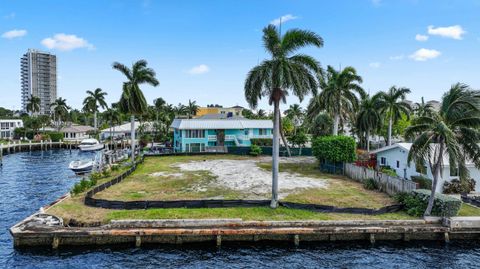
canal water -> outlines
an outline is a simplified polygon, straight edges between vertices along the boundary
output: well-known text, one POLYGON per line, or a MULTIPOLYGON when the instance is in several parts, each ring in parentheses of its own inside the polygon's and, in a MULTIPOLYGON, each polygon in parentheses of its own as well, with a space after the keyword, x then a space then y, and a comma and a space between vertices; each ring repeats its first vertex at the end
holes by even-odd
POLYGON ((71 153, 67 150, 54 150, 45 152, 19 153, 5 156, 0 171, 0 268, 180 268, 330 268, 478 268, 480 263, 480 244, 475 242, 433 243, 380 243, 373 246, 367 243, 302 245, 299 249, 288 245, 248 246, 230 245, 217 249, 211 246, 192 246, 187 248, 157 247, 137 249, 128 248, 73 249, 54 251, 49 249, 17 250, 12 249, 12 240, 8 228, 68 191, 80 178, 76 177, 68 169, 68 165, 71 160, 94 157, 74 151, 71 153))

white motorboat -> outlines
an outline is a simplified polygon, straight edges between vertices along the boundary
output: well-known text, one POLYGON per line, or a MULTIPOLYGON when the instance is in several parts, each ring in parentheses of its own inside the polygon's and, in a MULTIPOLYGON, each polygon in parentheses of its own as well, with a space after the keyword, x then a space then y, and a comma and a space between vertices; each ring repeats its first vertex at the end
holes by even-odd
POLYGON ((91 172, 94 166, 95 162, 96 161, 90 160, 75 160, 77 161, 72 161, 69 165, 69 169, 70 169, 77 174, 83 174, 91 172))
POLYGON ((94 139, 85 139, 83 140, 82 140, 78 147, 82 151, 95 151, 100 150, 104 148, 104 144, 100 143, 98 140, 94 139))

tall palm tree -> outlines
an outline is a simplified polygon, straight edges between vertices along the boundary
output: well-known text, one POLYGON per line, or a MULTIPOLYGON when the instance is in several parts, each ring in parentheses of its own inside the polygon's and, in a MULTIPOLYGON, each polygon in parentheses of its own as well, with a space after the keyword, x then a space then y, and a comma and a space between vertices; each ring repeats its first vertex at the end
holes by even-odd
POLYGON ((197 114, 198 109, 199 111, 199 107, 196 103, 196 101, 193 101, 193 102, 189 99, 187 107, 187 112, 189 120, 190 119, 197 114))
POLYGON ((431 104, 427 103, 424 102, 424 97, 421 97, 421 101, 420 103, 416 103, 416 107, 414 110, 415 115, 418 116, 424 116, 429 114, 433 110, 433 106, 431 104))
POLYGON ((113 109, 109 108, 111 109, 107 109, 103 114, 104 119, 108 122, 109 122, 110 132, 110 140, 112 144, 113 142, 113 136, 114 128, 115 124, 120 124, 121 122, 121 114, 117 109, 113 109), (113 132, 112 130, 113 127, 113 132))
POLYGON ((263 119, 267 117, 266 111, 262 109, 259 109, 256 114, 256 118, 261 119, 263 119))
POLYGON ((402 117, 402 113, 406 115, 408 120, 411 110, 411 106, 405 101, 407 93, 410 93, 410 89, 403 87, 398 88, 393 86, 386 92, 380 92, 378 100, 379 108, 382 114, 386 117, 388 117, 388 124, 387 145, 390 146, 392 142, 392 126, 402 117))
POLYGON ((187 114, 188 113, 188 109, 187 106, 184 105, 180 103, 175 107, 173 108, 173 112, 175 116, 182 116, 187 114))
POLYGON ((68 114, 68 110, 71 108, 66 104, 66 99, 59 97, 51 104, 50 103, 50 107, 53 107, 53 112, 54 122, 57 126, 58 129, 62 120, 66 118, 68 114))
POLYGON ((323 41, 321 37, 315 33, 310 31, 295 29, 289 30, 282 36, 275 25, 269 25, 263 29, 263 44, 268 54, 270 54, 271 58, 263 61, 257 66, 250 70, 247 76, 244 87, 246 100, 252 109, 256 108, 259 100, 263 97, 267 97, 270 105, 274 106, 274 126, 272 156, 272 200, 271 207, 275 209, 278 205, 279 136, 280 122, 280 102, 286 102, 286 97, 290 92, 295 95, 302 101, 305 95, 316 91, 318 84, 316 80, 316 76, 321 70, 319 62, 309 55, 301 54, 295 54, 299 49, 311 45, 319 48, 323 46, 323 41))
POLYGON ((35 96, 31 95, 27 102, 28 102, 26 107, 27 111, 28 112, 29 112, 33 115, 34 115, 40 111, 40 109, 41 99, 37 96, 35 96))
POLYGON ((362 83, 362 78, 358 75, 353 67, 347 67, 340 71, 335 70, 332 66, 328 66, 327 71, 319 76, 319 84, 321 92, 312 98, 309 105, 309 117, 313 118, 320 113, 324 111, 330 114, 333 119, 333 127, 332 134, 337 136, 341 119, 346 120, 348 115, 354 113, 358 107, 359 103, 359 98, 357 94, 362 98, 365 94, 363 88, 358 84, 362 83))
POLYGON ((127 79, 127 81, 123 83, 123 88, 121 97, 118 103, 121 112, 131 114, 131 130, 132 164, 135 160, 135 116, 139 116, 147 112, 148 105, 141 89, 139 85, 146 83, 153 86, 157 86, 159 82, 156 78, 156 74, 153 69, 147 67, 147 61, 143 60, 139 60, 133 64, 131 68, 117 62, 112 63, 113 68, 124 74, 127 79))
POLYGON ((434 111, 429 115, 422 116, 416 119, 413 125, 407 128, 406 135, 411 138, 415 138, 408 156, 408 163, 413 162, 417 164, 425 164, 429 165, 433 177, 431 193, 424 215, 429 217, 433 207, 434 199, 439 177, 442 176, 442 172, 445 165, 444 160, 447 155, 450 168, 459 170, 459 175, 462 182, 469 177, 469 171, 466 166, 466 159, 473 161, 476 167, 480 169, 480 148, 479 144, 480 138, 480 93, 477 91, 472 91, 466 84, 456 83, 443 95, 440 111, 434 111))
POLYGON ((294 132, 295 133, 298 126, 300 126, 303 122, 304 115, 304 111, 300 105, 298 104, 292 104, 294 105, 290 105, 289 109, 285 110, 284 114, 293 121, 295 127, 294 132))
POLYGON ((361 133, 365 134, 366 144, 366 148, 368 152, 370 150, 370 146, 369 139, 372 131, 378 130, 381 126, 382 120, 380 112, 378 110, 378 99, 380 95, 377 94, 371 97, 367 95, 362 99, 357 116, 355 126, 361 133))
POLYGON ((103 92, 101 88, 96 88, 93 92, 89 90, 86 91, 87 95, 83 102, 84 106, 88 106, 89 110, 94 114, 94 129, 96 133, 98 131, 97 122, 97 114, 99 107, 101 107, 105 110, 108 106, 105 100, 105 96, 108 94, 105 92, 103 92))

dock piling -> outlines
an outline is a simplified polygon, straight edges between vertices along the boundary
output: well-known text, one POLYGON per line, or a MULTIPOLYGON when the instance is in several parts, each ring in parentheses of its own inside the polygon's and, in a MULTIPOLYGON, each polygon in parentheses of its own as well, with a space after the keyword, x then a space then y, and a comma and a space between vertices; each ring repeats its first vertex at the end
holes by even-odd
POLYGON ((52 245, 52 249, 58 249, 60 241, 58 237, 56 235, 53 239, 52 245))
POLYGON ((300 241, 299 235, 297 234, 295 235, 294 236, 294 243, 295 247, 299 247, 300 241))
POLYGON ((216 245, 218 248, 221 247, 222 239, 221 235, 217 235, 216 238, 216 245))
POLYGON ((449 233, 447 232, 445 232, 444 235, 445 242, 448 243, 450 242, 449 235, 449 233))
POLYGON ((135 246, 136 248, 140 248, 141 246, 141 236, 137 235, 135 238, 135 246))
POLYGON ((372 245, 375 244, 375 234, 371 233, 370 236, 370 242, 372 245))

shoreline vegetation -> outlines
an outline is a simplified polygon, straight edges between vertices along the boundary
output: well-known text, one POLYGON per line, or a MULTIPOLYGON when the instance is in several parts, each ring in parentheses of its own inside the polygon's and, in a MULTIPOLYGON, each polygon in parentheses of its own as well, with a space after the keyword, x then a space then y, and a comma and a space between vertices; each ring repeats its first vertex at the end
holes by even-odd
MULTIPOLYGON (((129 201, 136 200, 161 199, 165 200, 196 199, 235 199, 241 198, 248 194, 220 187, 216 183, 216 177, 209 171, 183 171, 177 166, 180 164, 221 160, 254 161, 260 169, 268 171, 271 166, 267 158, 257 158, 228 155, 199 155, 197 156, 171 156, 146 158, 143 164, 139 164, 136 171, 120 183, 97 194, 96 198, 123 200, 129 201)), ((223 218, 240 218, 244 220, 386 220, 399 220, 418 219, 407 214, 403 211, 378 215, 369 215, 334 213, 319 213, 305 210, 282 208, 272 209, 268 207, 238 208, 209 208, 193 209, 179 208, 171 209, 117 210, 89 207, 83 204, 85 192, 71 196, 47 209, 46 213, 55 215, 64 219, 65 223, 72 223, 88 226, 106 224, 112 220, 131 219, 171 219, 196 218, 200 219, 223 218)), ((341 176, 337 176, 321 173, 316 162, 287 162, 280 165, 280 172, 291 173, 298 176, 307 177, 328 183, 326 188, 311 188, 296 190, 287 195, 283 200, 291 202, 312 203, 342 207, 357 207, 376 208, 395 203, 393 199, 386 194, 376 191, 366 190, 362 184, 341 176)), ((459 216, 480 215, 480 209, 463 203, 459 216)), ((128 168, 124 168, 111 172, 108 177, 98 179, 97 185, 106 182, 128 168)))

